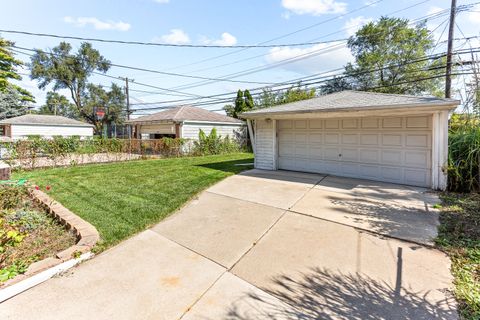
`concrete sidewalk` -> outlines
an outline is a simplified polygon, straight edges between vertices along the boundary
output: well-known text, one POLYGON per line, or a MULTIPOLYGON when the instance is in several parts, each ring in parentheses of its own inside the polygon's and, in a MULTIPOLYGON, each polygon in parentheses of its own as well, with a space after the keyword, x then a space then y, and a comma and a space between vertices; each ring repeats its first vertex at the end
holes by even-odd
POLYGON ((204 192, 178 212, 151 229, 143 232, 74 269, 71 273, 48 281, 1 304, 0 319, 297 319, 457 319, 455 302, 448 292, 452 285, 449 259, 441 252, 416 243, 429 243, 435 234, 436 214, 428 209, 436 198, 420 189, 311 174, 253 170, 228 178, 204 192))

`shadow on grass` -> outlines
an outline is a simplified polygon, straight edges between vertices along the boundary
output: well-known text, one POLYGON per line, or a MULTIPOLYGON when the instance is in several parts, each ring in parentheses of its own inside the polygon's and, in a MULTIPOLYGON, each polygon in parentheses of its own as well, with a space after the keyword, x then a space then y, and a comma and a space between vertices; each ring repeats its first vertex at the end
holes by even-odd
POLYGON ((397 284, 393 287, 382 281, 378 281, 361 274, 344 274, 314 267, 309 272, 301 274, 294 278, 287 275, 278 276, 272 279, 273 289, 264 289, 264 291, 277 299, 273 299, 252 293, 247 293, 233 303, 226 312, 224 319, 233 320, 274 319, 300 319, 305 320, 324 319, 458 319, 454 308, 453 299, 447 298, 434 304, 430 298, 431 292, 413 292, 406 288, 401 286, 401 277, 397 273, 397 284))
POLYGON ((253 159, 240 159, 242 160, 237 160, 217 162, 196 165, 199 167, 207 168, 209 169, 232 173, 235 174, 239 173, 243 171, 253 169, 253 159))

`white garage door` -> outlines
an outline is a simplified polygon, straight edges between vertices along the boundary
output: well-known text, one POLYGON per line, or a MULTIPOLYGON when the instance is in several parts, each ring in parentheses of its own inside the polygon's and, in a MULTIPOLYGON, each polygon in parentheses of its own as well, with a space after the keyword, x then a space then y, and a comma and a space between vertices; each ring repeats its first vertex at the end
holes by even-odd
POLYGON ((431 116, 414 116, 410 117, 322 119, 302 120, 278 120, 278 169, 321 173, 426 187, 431 185, 431 116))

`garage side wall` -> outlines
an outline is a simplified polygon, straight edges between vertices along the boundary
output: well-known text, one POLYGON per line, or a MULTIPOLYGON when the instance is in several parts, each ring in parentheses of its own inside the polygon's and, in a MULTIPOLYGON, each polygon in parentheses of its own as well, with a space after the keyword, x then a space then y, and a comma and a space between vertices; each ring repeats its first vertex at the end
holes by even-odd
POLYGON ((182 138, 186 139, 190 139, 197 140, 199 133, 200 129, 204 131, 208 136, 213 128, 217 128, 217 134, 223 137, 229 136, 230 138, 239 139, 244 139, 245 137, 246 129, 245 125, 241 125, 233 124, 234 125, 226 124, 216 124, 185 122, 182 127, 182 138))
POLYGON ((270 120, 255 120, 255 168, 260 169, 271 170, 275 170, 275 164, 274 157, 275 159, 274 136, 274 121, 270 120))
POLYGON ((74 126, 67 126, 31 125, 19 125, 15 124, 11 126, 11 137, 14 139, 23 139, 31 135, 38 135, 46 138, 50 138, 54 136, 62 136, 66 137, 70 136, 91 137, 93 136, 93 127, 81 126, 76 127, 74 126))

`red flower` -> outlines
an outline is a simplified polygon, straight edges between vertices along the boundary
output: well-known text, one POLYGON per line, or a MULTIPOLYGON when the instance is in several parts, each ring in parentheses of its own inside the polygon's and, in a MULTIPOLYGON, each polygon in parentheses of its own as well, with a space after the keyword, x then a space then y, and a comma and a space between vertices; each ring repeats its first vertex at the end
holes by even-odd
POLYGON ((46 189, 48 192, 51 188, 51 186, 49 185, 48 186, 47 184, 46 189))
POLYGON ((39 187, 39 186, 36 185, 35 188, 37 190, 41 189, 39 187))

